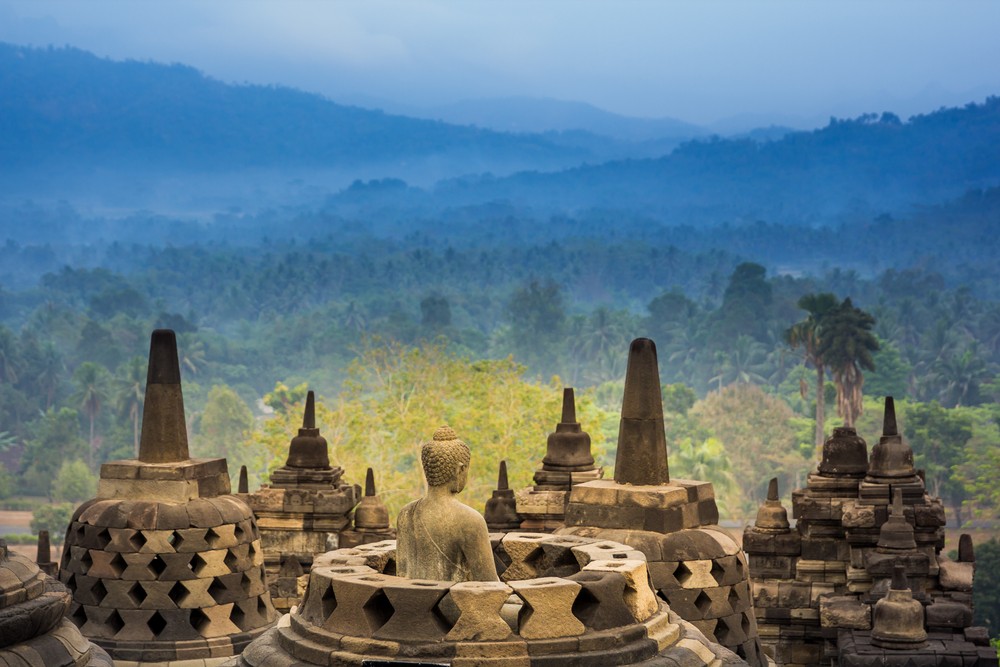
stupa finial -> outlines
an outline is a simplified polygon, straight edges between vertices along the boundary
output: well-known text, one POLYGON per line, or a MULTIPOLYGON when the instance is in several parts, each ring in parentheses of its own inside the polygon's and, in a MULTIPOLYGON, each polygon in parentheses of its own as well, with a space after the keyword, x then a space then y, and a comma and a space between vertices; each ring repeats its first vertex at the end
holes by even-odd
POLYGON ((614 478, 619 483, 638 485, 661 485, 669 482, 669 476, 661 394, 655 343, 647 338, 638 338, 631 342, 626 374, 614 478))
POLYGON ((174 331, 166 329, 153 330, 151 337, 143 416, 138 459, 146 463, 164 463, 184 461, 190 459, 185 420, 176 337, 174 331))

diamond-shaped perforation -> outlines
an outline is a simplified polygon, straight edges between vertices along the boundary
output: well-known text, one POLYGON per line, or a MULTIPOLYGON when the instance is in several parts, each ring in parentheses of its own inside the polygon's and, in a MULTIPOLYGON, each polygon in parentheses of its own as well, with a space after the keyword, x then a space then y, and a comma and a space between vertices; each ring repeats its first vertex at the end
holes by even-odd
POLYGON ((75 610, 69 615, 69 619, 79 628, 83 626, 88 621, 85 608, 81 605, 77 604, 75 610))
POLYGON ((734 587, 730 592, 728 596, 728 602, 730 605, 733 612, 734 613, 741 611, 741 600, 734 587))
POLYGON ((693 575, 692 571, 682 562, 680 562, 675 569, 673 575, 680 585, 684 585, 693 575))
POLYGON ((723 585, 726 574, 726 570, 717 560, 713 560, 710 574, 719 586, 723 585))
POLYGON ((223 604, 227 589, 226 587, 219 578, 214 578, 208 589, 208 592, 216 602, 218 604, 223 604))
POLYGON ((124 558, 120 553, 116 553, 108 564, 118 577, 122 575, 128 565, 124 558))
POLYGON ((741 616, 741 628, 745 636, 749 637, 751 633, 751 620, 748 614, 745 611, 741 616))
POLYGON ((154 612, 147 622, 147 625, 155 637, 157 637, 166 629, 168 624, 165 618, 158 612, 154 612))
POLYGON ((240 583, 241 588, 245 595, 249 595, 251 588, 252 583, 250 578, 245 571, 241 576, 240 583))
POLYGON ((110 531, 106 528, 101 529, 96 536, 98 547, 98 549, 103 550, 110 544, 111 540, 110 531))
POLYGON ((229 618, 231 622, 242 630, 244 628, 244 624, 246 620, 246 615, 239 603, 233 605, 229 618))
POLYGON ((364 606, 363 610, 373 628, 379 628, 386 623, 395 611, 393 606, 383 591, 377 591, 364 606))
POLYGON ((703 591, 700 591, 693 604, 698 608, 702 615, 706 614, 710 609, 712 602, 711 598, 703 591))
POLYGON ((224 562, 231 572, 238 572, 238 558, 232 549, 228 549, 224 562))
POLYGON ((244 538, 245 532, 242 526, 242 522, 235 524, 234 535, 237 543, 242 543, 244 538))
POLYGON ((725 619, 719 619, 716 625, 714 633, 716 641, 723 644, 731 643, 732 630, 725 619))
POLYGON ((741 557, 737 557, 735 563, 735 571, 740 581, 741 580, 745 579, 745 565, 741 557))
POLYGON ((77 544, 81 544, 83 542, 86 532, 86 525, 81 523, 77 523, 74 528, 76 539, 77 544))
POLYGON ((253 543, 251 542, 248 546, 248 557, 252 560, 254 557, 256 555, 257 551, 253 543))
POLYGON ((327 589, 321 597, 321 605, 323 617, 324 619, 328 618, 333 613, 337 606, 337 601, 331 584, 327 584, 327 589))
POLYGON ((168 543, 173 547, 175 552, 179 552, 184 540, 183 536, 177 531, 173 531, 168 538, 168 543))
POLYGON ((257 606, 258 614, 263 618, 267 618, 269 613, 269 605, 265 601, 264 596, 257 597, 257 606))
POLYGON ((214 549, 217 545, 221 538, 215 530, 210 528, 206 533, 205 540, 208 545, 214 549))
POLYGON ((82 570, 81 574, 86 575, 89 571, 93 563, 91 555, 89 549, 82 554, 79 560, 82 570))
POLYGON ((99 605, 107 595, 107 590, 101 579, 97 579, 91 587, 91 592, 95 605, 99 605))
POLYGON ((139 552, 148 541, 142 531, 135 531, 133 535, 128 539, 131 545, 135 551, 139 552))
POLYGON ((159 555, 155 555, 150 561, 149 566, 150 571, 153 572, 156 577, 159 578, 167 568, 167 564, 159 555))
POLYGON ((75 590, 76 584, 75 574, 69 573, 63 582, 65 586, 71 590, 75 590))
POLYGON ((129 589, 127 594, 134 606, 138 608, 144 602, 148 595, 141 583, 137 582, 129 589))
POLYGON ((210 625, 210 620, 201 609, 196 608, 191 610, 190 619, 190 623, 193 628, 201 634, 210 625))
POLYGON ((173 586, 168 593, 168 596, 174 604, 180 607, 189 594, 189 591, 182 582, 178 581, 173 586))
POLYGON ((122 630, 125 626, 125 622, 116 609, 109 616, 105 624, 116 634, 122 630))
POLYGON ((198 576, 205 567, 206 567, 207 563, 200 555, 196 553, 192 557, 187 566, 198 576))

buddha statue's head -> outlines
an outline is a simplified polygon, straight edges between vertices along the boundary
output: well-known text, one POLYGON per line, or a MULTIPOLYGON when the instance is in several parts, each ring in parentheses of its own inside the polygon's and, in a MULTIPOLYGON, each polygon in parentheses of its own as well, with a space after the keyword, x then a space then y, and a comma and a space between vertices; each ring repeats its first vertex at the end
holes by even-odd
POLYGON ((465 487, 471 457, 469 447, 458 438, 454 430, 446 425, 436 430, 431 441, 424 443, 421 450, 421 461, 428 487, 447 487, 451 493, 460 493, 465 487))

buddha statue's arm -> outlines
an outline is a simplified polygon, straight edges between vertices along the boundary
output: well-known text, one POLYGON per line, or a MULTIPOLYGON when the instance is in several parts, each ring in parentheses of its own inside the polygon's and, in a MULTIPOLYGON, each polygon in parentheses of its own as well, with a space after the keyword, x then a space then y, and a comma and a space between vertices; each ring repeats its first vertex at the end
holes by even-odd
POLYGON ((483 517, 470 508, 474 517, 473 521, 468 522, 466 530, 470 532, 469 539, 464 541, 463 551, 469 568, 471 580, 478 581, 500 581, 497 573, 489 536, 489 531, 483 517))

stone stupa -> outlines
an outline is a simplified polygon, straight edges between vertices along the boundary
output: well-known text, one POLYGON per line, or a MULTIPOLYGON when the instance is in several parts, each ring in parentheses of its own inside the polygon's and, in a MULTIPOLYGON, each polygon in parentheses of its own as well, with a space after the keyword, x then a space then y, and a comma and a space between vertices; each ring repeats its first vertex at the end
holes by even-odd
POLYGON ((821 463, 807 478, 807 487, 792 493, 792 512, 797 521, 795 528, 775 524, 773 502, 768 499, 758 515, 758 523, 745 529, 744 547, 748 553, 760 633, 765 652, 779 665, 855 665, 859 667, 970 665, 997 667, 996 653, 989 647, 986 629, 972 626, 971 594, 974 568, 971 539, 966 535, 961 538, 957 563, 943 556, 945 515, 941 500, 928 494, 913 464, 913 453, 899 431, 892 397, 886 397, 882 436, 869 457, 865 442, 852 427, 837 427, 824 444, 821 463))
POLYGON ((107 653, 84 637, 76 626, 63 616, 71 604, 71 596, 66 587, 43 572, 27 558, 9 551, 5 542, 0 539, 0 665, 7 667, 37 666, 56 667, 111 667, 112 662, 107 653))
POLYGON ((517 513, 522 518, 521 529, 536 532, 551 532, 564 526, 565 514, 572 487, 577 484, 603 478, 603 469, 597 466, 591 451, 591 438, 576 419, 575 397, 573 388, 563 388, 562 417, 554 432, 548 436, 546 450, 541 466, 533 476, 534 486, 516 492, 517 513))
MULTIPOLYGON (((297 557, 304 572, 308 573, 314 556, 338 544, 340 534, 351 527, 353 509, 362 496, 360 486, 343 482, 344 469, 339 466, 331 466, 327 442, 316 425, 314 391, 309 391, 306 398, 302 426, 291 440, 286 463, 271 474, 269 484, 247 494, 245 498, 257 518, 262 540, 266 570, 272 584, 277 580, 283 559, 287 556, 297 557)), ((276 600, 286 599, 274 591, 276 600)), ((288 608, 277 607, 283 612, 288 608)))
POLYGON ((590 481, 573 486, 565 519, 566 527, 556 534, 608 539, 625 544, 644 554, 654 588, 675 613, 701 630, 708 639, 723 645, 756 667, 767 664, 761 652, 746 560, 738 543, 721 528, 712 483, 670 478, 655 342, 642 337, 631 342, 623 398, 614 479, 590 481))
POLYGON ((74 597, 67 615, 87 637, 108 651, 116 662, 163 665, 189 660, 212 666, 236 654, 273 623, 275 616, 266 585, 260 536, 250 507, 230 493, 230 480, 225 459, 191 459, 189 455, 175 333, 157 329, 152 335, 138 459, 109 462, 102 465, 97 497, 82 504, 74 514, 67 533, 59 575, 74 597))

